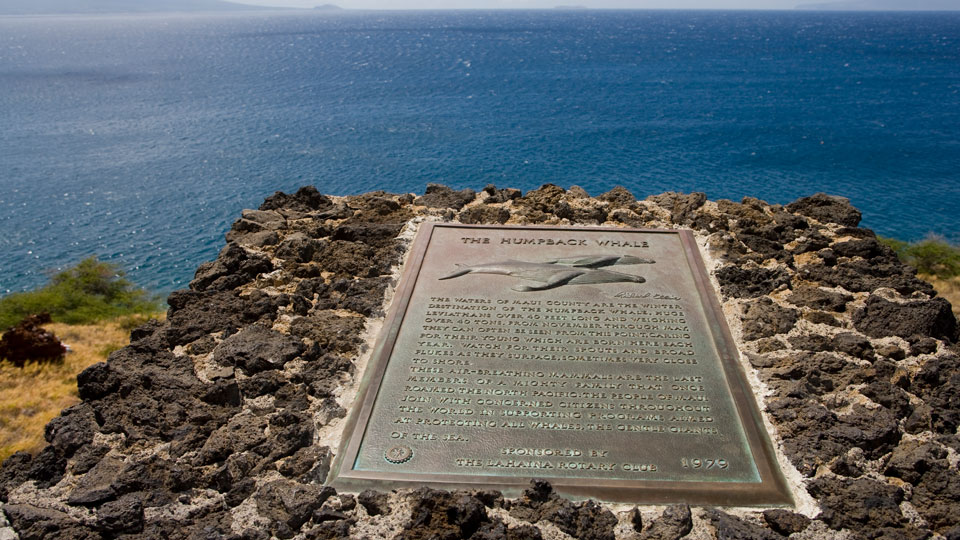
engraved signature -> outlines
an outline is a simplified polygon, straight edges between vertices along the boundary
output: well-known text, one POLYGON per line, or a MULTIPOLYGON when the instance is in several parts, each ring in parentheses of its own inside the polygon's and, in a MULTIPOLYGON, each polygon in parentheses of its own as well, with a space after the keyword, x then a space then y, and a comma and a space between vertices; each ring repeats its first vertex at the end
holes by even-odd
POLYGON ((638 299, 651 299, 674 300, 681 300, 681 297, 672 295, 646 292, 637 292, 621 291, 613 296, 617 298, 638 299))

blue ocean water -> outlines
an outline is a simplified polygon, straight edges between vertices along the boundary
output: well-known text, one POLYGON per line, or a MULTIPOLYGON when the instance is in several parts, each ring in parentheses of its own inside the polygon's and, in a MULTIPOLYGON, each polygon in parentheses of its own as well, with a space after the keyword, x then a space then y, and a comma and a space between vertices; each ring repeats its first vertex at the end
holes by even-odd
POLYGON ((713 199, 753 196, 781 204, 820 190, 849 197, 864 213, 864 226, 909 241, 933 232, 957 240, 960 226, 960 13, 886 13, 567 11, 471 12, 268 13, 86 17, 0 18, 0 294, 41 284, 49 271, 91 254, 122 264, 137 283, 163 291, 185 286, 197 264, 214 257, 232 220, 271 193, 313 183, 326 193, 348 194, 377 189, 421 193, 428 181, 478 189, 489 183, 532 190, 542 184, 579 185, 594 195, 621 184, 640 197, 665 191, 704 191, 713 199))

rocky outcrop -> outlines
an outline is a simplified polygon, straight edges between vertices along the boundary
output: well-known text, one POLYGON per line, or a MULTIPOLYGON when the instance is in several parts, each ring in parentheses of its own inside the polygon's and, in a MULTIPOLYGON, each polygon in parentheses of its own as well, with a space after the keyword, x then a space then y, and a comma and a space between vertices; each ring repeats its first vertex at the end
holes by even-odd
POLYGON ((4 332, 0 338, 0 360, 7 359, 17 367, 23 367, 27 361, 48 362, 61 362, 66 351, 66 347, 61 342, 53 333, 43 329, 42 326, 51 322, 51 316, 47 313, 41 313, 26 317, 13 327, 4 332))
POLYGON ((960 477, 956 460, 960 445, 960 355, 956 346, 957 324, 947 304, 859 225, 860 213, 843 198, 815 195, 782 207, 754 199, 710 201, 702 194, 667 193, 640 200, 622 187, 592 198, 581 189, 547 185, 527 193, 489 186, 478 192, 431 185, 423 196, 378 192, 348 197, 328 197, 309 187, 269 197, 258 210, 245 211, 226 235, 227 243, 216 260, 200 266, 189 289, 170 294, 168 320, 135 329, 130 344, 77 376, 81 403, 64 411, 46 428, 47 447, 35 457, 18 452, 0 469, 0 498, 9 527, 21 538, 404 538, 539 539, 686 538, 931 538, 960 536, 960 477), (367 327, 381 318, 414 227, 424 219, 497 224, 587 224, 612 226, 692 228, 703 246, 738 345, 765 390, 761 402, 784 456, 798 472, 798 487, 811 496, 816 508, 731 511, 683 506, 624 508, 562 498, 538 480, 513 501, 494 491, 445 492, 427 488, 389 492, 339 493, 322 485, 330 467, 337 434, 364 366, 367 327))

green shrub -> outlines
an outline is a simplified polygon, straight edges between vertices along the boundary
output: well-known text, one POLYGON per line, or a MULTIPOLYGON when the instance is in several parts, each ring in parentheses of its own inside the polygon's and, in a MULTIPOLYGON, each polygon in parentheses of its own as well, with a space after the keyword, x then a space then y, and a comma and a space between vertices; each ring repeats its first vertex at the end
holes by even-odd
POLYGON ((921 241, 909 243, 889 238, 880 238, 881 242, 891 247, 902 261, 914 267, 921 274, 934 275, 942 279, 948 279, 960 275, 960 247, 951 244, 942 238, 935 236, 931 236, 921 241))
POLYGON ((54 321, 72 324, 84 324, 131 314, 156 312, 161 309, 159 298, 135 286, 123 276, 123 272, 115 265, 99 261, 96 257, 88 257, 73 267, 55 274, 47 285, 33 291, 12 294, 0 299, 0 330, 13 326, 26 315, 42 312, 50 313, 54 321))

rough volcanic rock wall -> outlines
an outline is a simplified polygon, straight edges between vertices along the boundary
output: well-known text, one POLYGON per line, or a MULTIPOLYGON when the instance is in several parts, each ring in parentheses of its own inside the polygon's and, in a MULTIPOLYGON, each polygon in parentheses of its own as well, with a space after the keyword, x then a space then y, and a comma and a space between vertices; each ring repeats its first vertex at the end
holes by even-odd
POLYGON ((363 538, 442 539, 785 538, 960 538, 960 437, 960 357, 956 348, 957 324, 948 304, 859 224, 860 213, 843 199, 816 195, 783 207, 752 199, 711 202, 702 194, 662 194, 639 201, 621 187, 592 199, 582 189, 547 185, 528 193, 489 187, 478 193, 431 186, 422 197, 379 192, 344 198, 327 197, 310 188, 269 197, 258 210, 244 212, 227 235, 227 244, 215 261, 201 265, 189 289, 170 294, 168 320, 134 330, 131 344, 78 376, 81 401, 46 426, 47 447, 35 457, 20 453, 6 460, 0 473, 0 499, 9 525, 0 536, 16 531, 20 538, 363 538), (805 515, 787 510, 724 510, 683 506, 634 508, 565 500, 537 481, 518 499, 506 500, 498 492, 445 492, 428 489, 340 494, 323 485, 336 437, 364 361, 368 326, 376 327, 415 223, 426 219, 481 223, 601 224, 611 226, 692 228, 716 265, 711 270, 740 346, 766 390, 761 403, 785 454, 819 508, 805 515))

